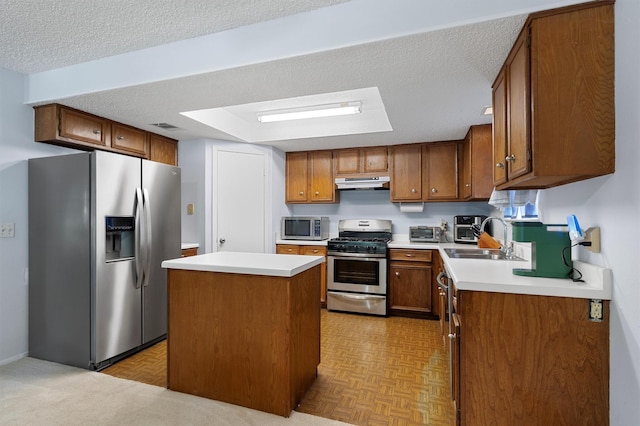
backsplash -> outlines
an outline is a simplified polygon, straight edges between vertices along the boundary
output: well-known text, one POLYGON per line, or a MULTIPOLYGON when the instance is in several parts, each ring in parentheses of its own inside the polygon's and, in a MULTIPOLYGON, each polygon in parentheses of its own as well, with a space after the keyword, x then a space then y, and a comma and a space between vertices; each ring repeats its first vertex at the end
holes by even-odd
POLYGON ((474 214, 489 215, 491 209, 487 202, 461 202, 425 203, 423 212, 401 213, 398 203, 390 203, 388 190, 354 190, 352 191, 342 191, 340 195, 340 202, 336 204, 288 204, 291 215, 304 216, 328 216, 330 220, 330 234, 338 234, 338 220, 343 219, 388 219, 392 221, 392 233, 397 234, 409 234, 409 226, 424 225, 440 225, 442 218, 448 222, 447 240, 452 241, 453 216, 474 214))

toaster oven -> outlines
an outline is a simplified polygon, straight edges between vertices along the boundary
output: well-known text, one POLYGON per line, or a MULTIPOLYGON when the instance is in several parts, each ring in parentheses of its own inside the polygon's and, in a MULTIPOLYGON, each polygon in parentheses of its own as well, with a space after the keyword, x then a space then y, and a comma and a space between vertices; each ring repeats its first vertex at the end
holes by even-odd
POLYGON ((419 242, 426 243, 424 242, 438 243, 440 242, 441 232, 441 228, 438 226, 410 226, 410 230, 409 235, 410 242, 419 242))

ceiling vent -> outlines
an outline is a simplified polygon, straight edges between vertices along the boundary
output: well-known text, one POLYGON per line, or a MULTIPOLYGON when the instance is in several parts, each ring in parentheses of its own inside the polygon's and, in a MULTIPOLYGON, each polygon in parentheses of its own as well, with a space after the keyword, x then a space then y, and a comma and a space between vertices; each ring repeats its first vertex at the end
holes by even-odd
POLYGON ((152 123, 152 125, 163 129, 166 130, 174 130, 178 129, 178 127, 170 124, 168 123, 163 122, 161 123, 152 123))

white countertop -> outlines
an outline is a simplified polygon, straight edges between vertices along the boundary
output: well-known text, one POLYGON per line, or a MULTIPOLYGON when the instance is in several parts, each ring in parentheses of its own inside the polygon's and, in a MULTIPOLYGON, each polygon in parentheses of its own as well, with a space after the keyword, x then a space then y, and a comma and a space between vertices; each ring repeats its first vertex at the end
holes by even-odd
POLYGON ((163 261, 162 267, 168 269, 176 269, 202 271, 272 276, 291 277, 324 262, 324 256, 286 255, 260 253, 217 252, 163 261))
POLYGON ((512 269, 517 268, 530 269, 531 265, 530 259, 525 261, 486 260, 472 259, 456 259, 448 257, 444 249, 454 247, 473 248, 478 246, 469 244, 435 243, 412 243, 407 239, 394 236, 394 240, 389 243, 389 248, 424 249, 438 249, 445 265, 458 290, 464 290, 508 293, 611 300, 612 274, 610 269, 574 260, 573 267, 582 273, 584 282, 574 282, 569 279, 563 279, 521 276, 513 274, 512 269))
POLYGON ((181 248, 182 250, 186 249, 199 248, 199 244, 197 243, 190 243, 182 242, 181 244, 181 248))

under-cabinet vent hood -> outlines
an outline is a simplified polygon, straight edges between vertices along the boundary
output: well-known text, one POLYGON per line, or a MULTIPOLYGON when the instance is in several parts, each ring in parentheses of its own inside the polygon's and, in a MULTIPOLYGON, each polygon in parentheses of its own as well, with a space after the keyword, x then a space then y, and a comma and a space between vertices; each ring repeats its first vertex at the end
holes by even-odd
POLYGON ((372 189, 389 189, 390 176, 381 176, 379 177, 369 177, 347 178, 336 178, 335 181, 338 190, 372 189))

